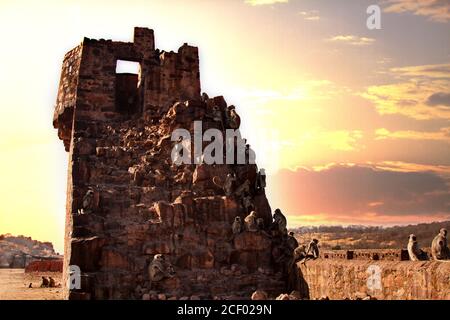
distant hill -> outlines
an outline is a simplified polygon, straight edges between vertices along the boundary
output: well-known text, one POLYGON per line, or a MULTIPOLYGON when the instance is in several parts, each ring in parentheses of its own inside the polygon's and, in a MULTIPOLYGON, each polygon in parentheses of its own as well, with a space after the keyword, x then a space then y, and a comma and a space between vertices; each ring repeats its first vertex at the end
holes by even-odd
POLYGON ((44 259, 59 259, 62 257, 56 253, 53 247, 53 244, 49 242, 42 242, 34 240, 30 237, 21 236, 13 236, 10 234, 0 235, 0 268, 24 268, 32 261, 44 259))
POLYGON ((320 247, 324 249, 383 249, 406 248, 410 234, 416 234, 420 247, 430 247, 432 240, 439 231, 440 228, 446 228, 450 231, 450 220, 443 222, 426 223, 414 225, 386 227, 356 226, 330 226, 302 227, 292 229, 295 233, 300 243, 307 243, 313 238, 318 238, 320 247))

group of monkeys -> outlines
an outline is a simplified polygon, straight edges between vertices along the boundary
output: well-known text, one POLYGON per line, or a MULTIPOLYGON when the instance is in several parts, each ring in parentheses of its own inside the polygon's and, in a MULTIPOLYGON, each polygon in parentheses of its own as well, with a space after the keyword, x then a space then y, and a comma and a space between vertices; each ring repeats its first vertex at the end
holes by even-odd
MULTIPOLYGON (((47 279, 46 277, 42 276, 42 281, 40 287, 43 288, 53 288, 57 287, 55 280, 51 277, 50 277, 47 279)), ((30 283, 29 286, 29 288, 32 288, 32 283, 30 283)))
POLYGON ((260 231, 272 238, 274 245, 272 252, 273 257, 275 262, 280 265, 284 271, 288 272, 294 263, 301 261, 304 263, 310 259, 315 259, 319 258, 318 239, 312 239, 308 246, 300 245, 295 237, 293 232, 287 232, 287 219, 281 211, 280 209, 276 209, 272 217, 273 219, 271 226, 268 230, 270 234, 267 233, 264 226, 264 221, 262 218, 258 218, 255 210, 245 217, 243 222, 239 216, 236 216, 232 225, 232 229, 233 237, 244 231, 255 232, 260 231))
MULTIPOLYGON (((264 218, 258 218, 256 211, 253 210, 245 217, 243 223, 240 216, 236 216, 232 225, 232 232, 234 236, 244 231, 256 232, 257 231, 264 231, 264 218)), ((273 221, 271 229, 278 231, 282 235, 287 235, 287 219, 282 213, 280 209, 276 209, 273 217, 273 221)))
MULTIPOLYGON (((445 228, 441 228, 439 232, 432 241, 431 246, 431 253, 432 259, 437 260, 446 260, 450 259, 450 251, 448 247, 447 240, 447 231, 445 228)), ((427 260, 429 259, 428 254, 419 248, 416 235, 412 234, 409 236, 409 240, 407 248, 410 260, 414 261, 427 260)))
MULTIPOLYGON (((256 211, 252 211, 245 218, 243 222, 239 216, 236 216, 232 225, 232 230, 233 238, 237 235, 245 231, 252 232, 256 232, 260 231, 271 237, 274 241, 275 246, 272 254, 276 263, 281 265, 283 270, 288 271, 293 264, 299 261, 305 262, 310 259, 317 259, 319 256, 318 239, 314 239, 309 243, 308 247, 304 246, 299 246, 298 242, 294 236, 293 232, 287 232, 287 220, 280 209, 276 209, 272 217, 273 219, 272 225, 267 230, 264 226, 264 219, 257 217, 256 211), (271 234, 266 233, 268 230, 271 234)), ((158 282, 165 278, 170 278, 175 276, 175 271, 173 266, 166 258, 164 254, 156 254, 148 267, 149 278, 151 282, 158 282)))
MULTIPOLYGON (((270 230, 277 240, 275 248, 275 262, 283 264, 284 269, 288 272, 296 262, 300 261, 303 263, 310 259, 315 259, 319 258, 318 240, 314 239, 309 243, 308 247, 299 245, 295 237, 293 232, 287 233, 286 225, 287 221, 280 209, 276 209, 273 218, 273 222, 270 230)), ((243 222, 239 216, 235 217, 232 227, 233 237, 245 231, 254 232, 260 231, 265 233, 264 222, 262 218, 257 218, 257 213, 253 211, 246 216, 243 222)), ((166 259, 164 255, 160 254, 156 254, 149 266, 149 277, 152 282, 175 276, 174 268, 166 259)), ((443 260, 450 259, 450 252, 447 242, 447 230, 443 227, 432 241, 431 250, 431 255, 434 260, 443 260)), ((409 256, 411 261, 428 260, 428 254, 419 248, 416 235, 411 234, 409 238, 408 249, 409 256)), ((41 287, 54 287, 55 283, 53 279, 48 280, 42 276, 43 281, 41 287)))
MULTIPOLYGON (((254 191, 258 193, 263 191, 266 186, 266 180, 265 169, 261 168, 257 173, 255 181, 253 188, 249 179, 246 179, 241 185, 235 186, 237 180, 238 180, 235 173, 230 173, 226 175, 224 183, 222 182, 218 176, 214 176, 212 180, 215 185, 223 189, 224 194, 228 197, 233 196, 241 200, 240 202, 246 213, 252 213, 255 208, 252 198, 251 193, 254 191)), ((242 229, 242 222, 240 217, 236 217, 237 219, 236 223, 236 227, 240 224, 240 229, 242 229)), ((257 223, 259 221, 253 221, 257 223)))
MULTIPOLYGON (((235 106, 231 105, 226 108, 224 116, 225 116, 225 124, 227 128, 234 129, 238 129, 240 126, 241 120, 235 109, 235 106)), ((219 106, 214 103, 214 99, 210 99, 206 93, 202 93, 202 101, 206 103, 208 107, 208 110, 211 110, 211 114, 208 116, 215 121, 223 123, 223 116, 219 106)))
MULTIPOLYGON (((220 122, 222 130, 229 129, 238 130, 240 126, 241 122, 240 117, 236 111, 236 106, 232 105, 222 108, 216 104, 215 99, 210 99, 206 93, 202 93, 202 102, 206 103, 208 112, 206 115, 206 117, 211 119, 216 122, 220 122), (224 108, 224 111, 220 110, 224 108)), ((256 154, 247 142, 247 139, 242 139, 242 141, 245 146, 245 163, 255 163, 256 154)), ((223 103, 227 104, 223 100, 223 103)))

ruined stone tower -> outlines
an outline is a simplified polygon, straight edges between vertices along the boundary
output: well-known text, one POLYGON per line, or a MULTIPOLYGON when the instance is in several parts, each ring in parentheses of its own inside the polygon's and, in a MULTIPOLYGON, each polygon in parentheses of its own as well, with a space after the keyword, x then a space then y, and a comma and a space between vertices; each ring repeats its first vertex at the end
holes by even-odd
POLYGON ((274 242, 269 229, 272 222, 271 210, 263 189, 255 187, 258 169, 255 164, 229 165, 186 164, 177 166, 171 162, 171 134, 175 128, 184 128, 192 132, 195 119, 202 121, 203 129, 216 128, 223 132, 227 127, 225 116, 228 107, 223 97, 201 97, 198 48, 183 44, 176 53, 155 50, 153 30, 135 27, 133 43, 86 39, 66 54, 64 59, 53 123, 69 155, 64 262, 65 280, 69 277, 69 265, 77 265, 81 271, 81 288, 69 289, 66 284, 66 299, 129 299, 156 298, 158 294, 176 298, 196 296, 204 299, 242 297, 249 298, 254 289, 262 289, 274 295, 285 290, 285 277, 278 271, 273 256, 274 242), (236 216, 240 216, 243 222, 250 209, 242 201, 242 189, 265 227, 260 226, 257 232, 245 231, 233 236, 231 226, 236 216), (164 254, 176 274, 151 283, 148 270, 150 264, 156 254, 164 254), (140 67, 139 74, 116 74, 116 64, 118 60, 138 62, 140 67), (232 194, 227 194, 214 182, 225 178, 227 174, 236 175, 232 194), (241 188, 247 182, 247 190, 241 188))

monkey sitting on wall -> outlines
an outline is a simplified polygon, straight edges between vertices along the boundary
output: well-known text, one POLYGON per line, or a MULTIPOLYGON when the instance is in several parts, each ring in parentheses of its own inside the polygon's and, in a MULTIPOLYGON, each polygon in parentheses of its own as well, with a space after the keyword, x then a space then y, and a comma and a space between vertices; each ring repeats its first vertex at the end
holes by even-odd
POLYGON ((427 255, 424 251, 419 248, 416 236, 412 233, 409 237, 409 240, 407 248, 410 260, 413 261, 428 260, 428 256, 427 255))
POLYGON ((273 221, 274 225, 281 235, 286 235, 287 233, 287 220, 283 213, 282 213, 280 209, 277 208, 274 213, 273 217, 273 221))
POLYGON ((312 241, 310 242, 306 251, 306 259, 316 259, 320 257, 318 245, 319 241, 316 239, 312 239, 312 241))
POLYGON ((447 230, 444 228, 442 228, 437 236, 433 239, 431 247, 432 256, 434 260, 443 260, 450 259, 450 254, 449 249, 447 243, 447 230))
POLYGON ((87 192, 86 193, 83 197, 82 202, 82 208, 80 209, 78 209, 78 213, 81 214, 89 214, 93 212, 94 202, 94 192, 92 188, 88 188, 87 192))
POLYGON ((258 231, 257 216, 255 211, 253 211, 247 216, 246 216, 244 220, 247 231, 254 232, 258 231))
POLYGON ((172 277, 174 276, 175 272, 172 265, 166 261, 165 256, 162 254, 156 254, 153 259, 148 268, 149 276, 151 282, 155 282, 160 281, 165 278, 172 277))
POLYGON ((232 231, 233 235, 236 235, 242 232, 243 228, 243 226, 241 218, 238 216, 236 216, 232 225, 232 231))
POLYGON ((238 129, 240 125, 241 120, 235 109, 235 106, 232 105, 228 107, 225 114, 227 127, 231 128, 232 129, 238 129))
POLYGON ((223 189, 224 192, 226 196, 231 196, 233 192, 234 186, 236 179, 236 178, 235 174, 228 173, 226 177, 224 182, 222 182, 220 178, 218 176, 214 176, 213 179, 213 183, 220 188, 223 189))
POLYGON ((292 250, 292 252, 299 246, 298 242, 294 235, 294 232, 290 231, 286 240, 286 243, 288 247, 292 250))

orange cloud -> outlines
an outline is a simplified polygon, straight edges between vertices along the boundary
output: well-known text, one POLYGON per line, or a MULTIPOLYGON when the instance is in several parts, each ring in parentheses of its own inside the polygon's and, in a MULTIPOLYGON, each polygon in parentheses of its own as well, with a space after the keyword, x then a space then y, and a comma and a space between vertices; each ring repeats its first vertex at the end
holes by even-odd
POLYGON ((332 42, 337 42, 355 46, 364 46, 372 44, 375 42, 375 39, 366 37, 360 37, 353 35, 339 35, 328 39, 326 40, 332 42))
POLYGON ((384 128, 380 128, 375 131, 376 140, 395 139, 423 140, 427 140, 442 141, 450 143, 450 128, 443 128, 438 131, 431 132, 415 131, 411 130, 395 131, 390 131, 384 128))
POLYGON ((381 163, 380 165, 374 164, 335 164, 318 169, 298 168, 294 171, 288 170, 282 170, 268 179, 269 187, 271 191, 271 204, 276 207, 280 207, 287 215, 298 216, 300 220, 306 217, 312 224, 318 221, 337 223, 367 223, 380 225, 401 222, 419 222, 450 219, 450 190, 449 177, 450 167, 442 168, 431 166, 421 167, 420 165, 400 163, 381 163), (442 174, 446 169, 448 173, 442 174))
POLYGON ((444 178, 445 180, 450 181, 450 166, 442 165, 435 165, 425 164, 411 163, 399 161, 384 161, 376 163, 367 162, 367 165, 374 167, 380 170, 392 171, 401 172, 433 172, 444 178))
POLYGON ((436 78, 448 78, 450 74, 450 64, 436 64, 432 65, 427 65, 411 66, 392 68, 390 70, 392 74, 402 77, 406 76, 411 77, 423 79, 436 78))
POLYGON ((340 130, 334 131, 322 132, 319 136, 317 140, 321 143, 328 146, 333 150, 346 151, 350 151, 358 149, 362 147, 359 142, 363 137, 362 131, 358 130, 340 130))
POLYGON ((435 65, 412 66, 399 68, 391 68, 388 73, 395 79, 400 80, 396 83, 371 86, 366 89, 367 90, 359 95, 373 102, 378 113, 382 114, 400 114, 412 118, 420 120, 439 119, 450 119, 450 109, 446 102, 446 93, 450 87, 450 64, 439 64, 435 65))
POLYGON ((419 216, 415 215, 401 216, 380 215, 368 213, 366 214, 361 214, 357 216, 351 215, 331 215, 327 214, 307 215, 287 215, 289 228, 293 228, 309 226, 328 225, 341 225, 345 226, 352 225, 358 225, 377 226, 381 225, 385 226, 402 225, 413 224, 428 223, 440 221, 447 221, 450 217, 449 215, 433 215, 429 216, 425 215, 419 216))
POLYGON ((431 21, 441 22, 445 23, 450 21, 450 2, 446 0, 388 0, 387 5, 384 9, 384 12, 393 13, 399 13, 410 12, 415 15, 428 17, 431 21))
POLYGON ((320 20, 320 16, 317 14, 320 13, 316 10, 313 10, 309 11, 301 11, 297 13, 300 15, 304 18, 304 20, 312 21, 316 21, 320 20))
POLYGON ((254 6, 266 5, 270 5, 280 3, 288 3, 289 0, 245 0, 245 3, 254 6))

